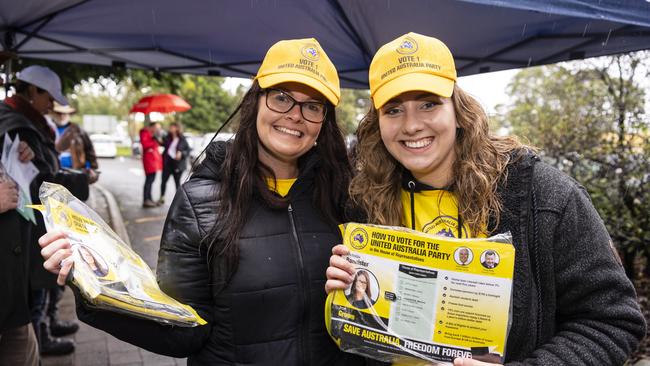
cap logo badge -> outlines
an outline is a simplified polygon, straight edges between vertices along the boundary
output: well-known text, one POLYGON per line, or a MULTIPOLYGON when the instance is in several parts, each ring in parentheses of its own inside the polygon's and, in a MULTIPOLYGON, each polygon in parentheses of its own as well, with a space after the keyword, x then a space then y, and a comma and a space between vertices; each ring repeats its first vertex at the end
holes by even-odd
POLYGON ((312 61, 318 61, 319 57, 319 53, 317 47, 313 44, 308 44, 301 49, 301 54, 306 58, 312 61))
POLYGON ((401 54, 410 54, 415 53, 418 49, 418 45, 416 41, 410 37, 405 37, 400 44, 396 51, 401 54))

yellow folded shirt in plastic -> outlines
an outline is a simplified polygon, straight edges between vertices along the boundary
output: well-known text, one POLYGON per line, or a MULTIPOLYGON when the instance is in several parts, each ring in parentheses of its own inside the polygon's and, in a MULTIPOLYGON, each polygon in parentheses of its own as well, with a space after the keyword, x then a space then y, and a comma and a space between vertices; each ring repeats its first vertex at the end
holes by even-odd
POLYGON ((182 304, 161 291, 156 281, 155 275, 141 257, 122 241, 102 219, 99 215, 75 197, 61 185, 45 182, 40 186, 39 195, 42 205, 30 206, 40 211, 44 218, 48 232, 55 231, 63 231, 67 236, 71 244, 73 254, 69 259, 73 260, 72 283, 79 289, 81 294, 88 303, 97 308, 120 312, 162 323, 184 326, 194 326, 207 324, 190 306, 182 304))
POLYGON ((502 363, 511 319, 511 296, 515 254, 510 232, 488 238, 462 239, 437 236, 403 228, 352 223, 342 225, 343 243, 351 250, 346 260, 354 265, 356 272, 351 285, 347 289, 331 292, 324 307, 327 330, 342 350, 398 365, 450 365, 455 357, 468 357, 493 363, 502 363))

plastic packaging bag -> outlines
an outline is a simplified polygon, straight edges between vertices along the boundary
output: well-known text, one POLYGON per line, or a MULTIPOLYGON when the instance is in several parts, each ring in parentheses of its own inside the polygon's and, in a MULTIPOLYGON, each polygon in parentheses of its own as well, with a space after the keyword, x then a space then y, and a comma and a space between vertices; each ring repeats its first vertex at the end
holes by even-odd
POLYGON ((334 291, 328 296, 325 308, 326 325, 329 333, 342 350, 396 365, 450 365, 456 357, 472 358, 493 363, 503 363, 507 336, 511 323, 512 287, 515 253, 510 233, 500 234, 490 238, 460 239, 437 236, 399 227, 394 227, 349 223, 341 226, 344 244, 351 250, 346 260, 355 265, 356 273, 351 286, 344 290, 334 291))
POLYGON ((162 292, 159 288, 154 274, 141 257, 122 241, 102 219, 99 215, 75 197, 61 185, 44 182, 40 187, 39 196, 43 205, 33 207, 40 211, 44 218, 48 232, 59 230, 66 234, 72 246, 73 255, 66 260, 74 260, 71 280, 88 304, 94 307, 123 313, 168 324, 183 326, 193 326, 207 324, 190 306, 182 304, 162 292))

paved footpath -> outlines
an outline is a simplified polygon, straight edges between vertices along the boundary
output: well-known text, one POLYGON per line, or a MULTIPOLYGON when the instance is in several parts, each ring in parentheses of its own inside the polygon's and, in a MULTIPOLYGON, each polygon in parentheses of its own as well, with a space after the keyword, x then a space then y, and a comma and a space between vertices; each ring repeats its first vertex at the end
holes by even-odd
MULTIPOLYGON (((155 354, 121 341, 102 331, 91 327, 79 321, 80 329, 76 334, 70 336, 76 342, 76 349, 74 353, 66 356, 51 357, 43 357, 42 366, 78 366, 139 365, 143 366, 148 365, 162 366, 185 365, 187 360, 168 357, 155 354)), ((98 213, 110 225, 110 218, 108 204, 106 199, 97 188, 91 186, 90 198, 86 203, 98 213)), ((70 289, 66 288, 65 295, 61 302, 59 311, 61 318, 67 320, 76 319, 74 298, 70 289)), ((146 253, 148 257, 153 255, 150 253, 146 253)))

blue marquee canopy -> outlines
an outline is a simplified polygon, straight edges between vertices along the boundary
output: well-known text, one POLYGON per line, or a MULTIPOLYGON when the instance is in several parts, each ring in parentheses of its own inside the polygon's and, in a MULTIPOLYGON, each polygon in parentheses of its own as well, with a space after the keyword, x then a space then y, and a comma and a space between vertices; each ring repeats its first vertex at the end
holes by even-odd
POLYGON ((316 37, 339 70, 343 87, 367 87, 367 70, 373 54, 382 44, 410 31, 435 36, 447 43, 455 56, 459 75, 466 75, 646 49, 650 49, 650 1, 643 0, 294 0, 0 0, 0 44, 4 55, 78 63, 146 68, 166 72, 191 73, 244 77, 254 75, 268 47, 279 39, 316 37))

